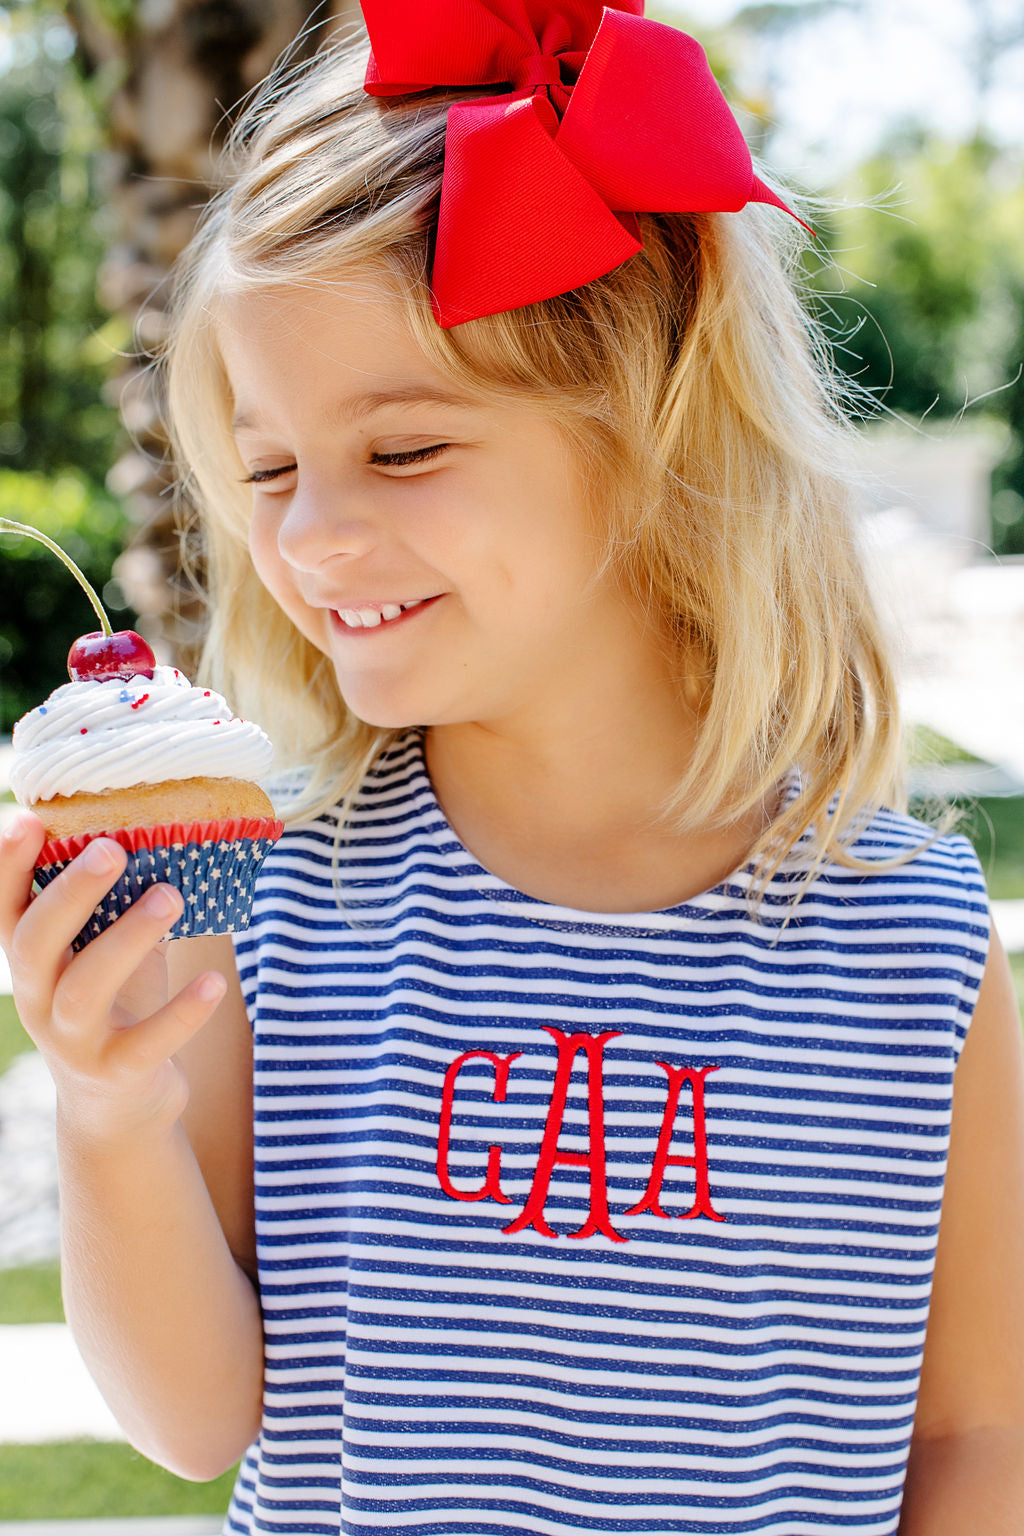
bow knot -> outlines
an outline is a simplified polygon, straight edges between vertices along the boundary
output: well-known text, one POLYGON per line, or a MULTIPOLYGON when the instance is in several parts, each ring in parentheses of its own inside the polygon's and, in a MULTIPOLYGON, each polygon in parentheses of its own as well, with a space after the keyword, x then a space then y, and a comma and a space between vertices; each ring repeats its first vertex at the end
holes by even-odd
POLYGON ((549 54, 536 54, 525 58, 512 68, 511 83, 516 91, 532 90, 541 86, 562 87, 561 68, 559 58, 549 54))
POLYGON ((448 108, 443 177, 431 282, 435 317, 444 328, 548 299, 605 275, 642 250, 637 213, 736 211, 752 200, 786 207, 754 174, 747 145, 696 41, 673 27, 645 19, 640 0, 476 0, 360 0, 373 47, 364 86, 369 94, 388 97, 438 88, 468 89, 483 93, 448 108))

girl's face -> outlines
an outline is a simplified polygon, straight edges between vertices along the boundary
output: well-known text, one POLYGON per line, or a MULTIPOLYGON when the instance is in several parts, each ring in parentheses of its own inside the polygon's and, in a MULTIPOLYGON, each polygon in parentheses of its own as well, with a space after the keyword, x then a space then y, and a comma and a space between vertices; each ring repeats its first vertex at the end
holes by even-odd
POLYGON ((461 395, 425 357, 406 327, 401 305, 382 289, 325 292, 296 286, 233 297, 218 315, 218 334, 234 397, 236 442, 245 473, 254 486, 250 552, 262 582, 301 632, 333 662, 343 698, 360 719, 384 727, 500 722, 524 711, 565 703, 565 693, 637 641, 638 621, 611 576, 600 574, 603 546, 588 514, 582 475, 557 430, 540 410, 515 403, 483 404, 461 395))

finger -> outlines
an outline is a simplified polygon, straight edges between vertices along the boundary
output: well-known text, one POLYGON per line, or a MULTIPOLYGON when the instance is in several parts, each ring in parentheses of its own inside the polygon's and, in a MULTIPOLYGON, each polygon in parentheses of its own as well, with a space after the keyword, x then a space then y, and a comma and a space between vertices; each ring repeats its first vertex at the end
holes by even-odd
POLYGON ((111 838, 97 838, 30 902, 12 934, 9 953, 13 972, 21 975, 29 992, 51 995, 62 972, 67 967, 69 946, 124 870, 127 857, 124 849, 111 838))
POLYGON ((156 1012, 128 1030, 119 1031, 111 1037, 107 1048, 112 1057, 130 1063, 133 1069, 155 1069, 179 1052, 209 1019, 226 994, 227 984, 225 977, 218 971, 209 971, 200 974, 156 1012))
MULTIPOLYGON (((110 1018, 120 994, 138 981, 140 971, 161 940, 181 915, 185 904, 180 892, 167 884, 156 884, 135 901, 114 923, 76 955, 63 971, 55 988, 54 1013, 58 1023, 78 1031, 88 1019, 110 1018)), ((144 987, 143 992, 149 994, 149 1006, 161 1005, 166 997, 164 992, 154 996, 152 987, 144 987)), ((134 1002, 144 1011, 149 1011, 136 984, 134 1002)))
POLYGON ((0 943, 8 952, 15 927, 30 903, 35 861, 45 840, 45 830, 39 818, 28 812, 19 811, 5 827, 0 837, 0 943))

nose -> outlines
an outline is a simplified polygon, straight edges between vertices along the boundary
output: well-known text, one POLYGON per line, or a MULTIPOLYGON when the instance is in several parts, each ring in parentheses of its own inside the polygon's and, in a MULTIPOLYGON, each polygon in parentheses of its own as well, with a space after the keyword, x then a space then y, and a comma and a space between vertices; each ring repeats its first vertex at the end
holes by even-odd
POLYGON ((356 558, 367 553, 377 543, 378 533, 367 507, 359 504, 354 496, 337 487, 317 486, 306 481, 288 499, 287 508, 278 528, 277 543, 280 557, 295 570, 315 573, 334 560, 356 558))

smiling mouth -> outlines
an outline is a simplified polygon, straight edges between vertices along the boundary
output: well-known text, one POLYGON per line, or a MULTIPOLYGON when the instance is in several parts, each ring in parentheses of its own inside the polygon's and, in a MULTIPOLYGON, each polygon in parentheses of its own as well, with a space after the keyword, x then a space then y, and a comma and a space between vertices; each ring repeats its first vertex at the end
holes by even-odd
POLYGON ((353 632, 392 627, 410 615, 432 605, 442 593, 431 597, 404 603, 388 603, 377 605, 362 605, 357 608, 344 608, 333 611, 333 616, 342 629, 353 632))

